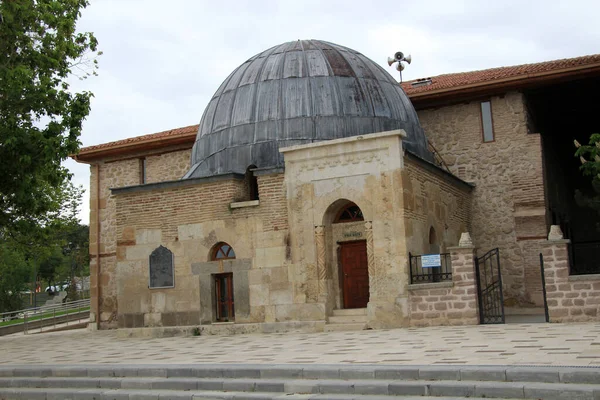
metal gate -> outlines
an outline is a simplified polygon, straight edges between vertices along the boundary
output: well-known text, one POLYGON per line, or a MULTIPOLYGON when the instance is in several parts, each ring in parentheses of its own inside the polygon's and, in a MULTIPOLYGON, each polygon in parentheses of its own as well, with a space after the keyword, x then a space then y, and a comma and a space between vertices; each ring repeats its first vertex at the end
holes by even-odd
POLYGON ((481 257, 475 258, 478 297, 480 320, 480 324, 501 324, 505 322, 501 274, 500 267, 499 249, 497 248, 488 252, 481 257))

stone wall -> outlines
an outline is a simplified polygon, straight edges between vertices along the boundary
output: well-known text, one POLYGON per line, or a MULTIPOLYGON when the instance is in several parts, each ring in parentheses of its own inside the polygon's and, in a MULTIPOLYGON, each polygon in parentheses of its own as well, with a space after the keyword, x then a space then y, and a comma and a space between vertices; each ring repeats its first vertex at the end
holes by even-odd
POLYGON ((265 174, 257 177, 260 201, 232 208, 234 200, 242 198, 247 191, 245 179, 230 178, 200 182, 184 182, 166 187, 148 187, 116 194, 117 206, 116 220, 117 224, 118 261, 117 270, 119 309, 119 325, 123 327, 143 326, 148 327, 210 323, 214 321, 214 305, 212 301, 211 274, 222 272, 233 272, 235 298, 236 322, 241 323, 316 320, 314 313, 302 306, 305 300, 295 289, 302 289, 301 285, 294 285, 295 274, 289 271, 289 238, 287 228, 287 210, 283 174, 265 174), (175 261, 175 288, 148 289, 148 255, 161 244, 173 252, 175 261), (228 243, 235 251, 236 259, 225 263, 211 262, 210 255, 212 247, 220 241, 228 243))
POLYGON ((539 293, 541 286, 539 267, 527 254, 530 241, 539 241, 545 238, 547 230, 540 134, 528 132, 526 110, 522 94, 511 92, 504 95, 491 98, 495 141, 483 144, 479 101, 418 111, 419 118, 427 136, 454 174, 467 181, 474 183, 471 232, 476 246, 484 252, 496 247, 500 248, 505 298, 507 305, 541 305, 539 293))
POLYGON ((569 275, 568 240, 549 240, 544 243, 542 252, 544 264, 548 309, 551 322, 567 322, 598 321, 600 314, 600 275, 569 275))
POLYGON ((161 182, 180 179, 187 173, 190 167, 191 149, 189 150, 182 150, 165 153, 157 155, 146 156, 146 183, 150 183, 161 182))
MULTIPOLYGON (((99 301, 101 328, 112 328, 117 326, 117 312, 118 306, 116 276, 116 258, 117 244, 116 221, 116 206, 115 199, 109 189, 140 184, 141 174, 141 158, 147 158, 146 174, 148 182, 155 182, 179 179, 189 167, 190 149, 168 151, 162 154, 147 155, 143 153, 137 154, 136 157, 123 160, 112 160, 91 166, 90 191, 90 256, 91 294, 92 298, 98 296, 98 289, 96 280, 97 264, 96 255, 99 251, 100 267, 100 297, 99 301), (97 239, 98 221, 100 234, 100 247, 97 246, 97 239)), ((94 301, 92 301, 92 319, 95 319, 97 310, 94 301)))
POLYGON ((469 231, 471 223, 471 187, 437 169, 420 162, 414 157, 406 156, 405 161, 405 167, 403 171, 403 178, 402 189, 404 209, 402 214, 406 222, 406 241, 409 251, 413 254, 425 254, 430 252, 429 243, 430 228, 434 228, 441 252, 445 252, 446 247, 458 244, 460 233, 469 231))
POLYGON ((479 323, 474 257, 475 252, 473 247, 452 247, 448 249, 451 253, 452 273, 452 281, 445 283, 428 283, 409 285, 410 321, 410 326, 464 325, 475 324, 479 323))

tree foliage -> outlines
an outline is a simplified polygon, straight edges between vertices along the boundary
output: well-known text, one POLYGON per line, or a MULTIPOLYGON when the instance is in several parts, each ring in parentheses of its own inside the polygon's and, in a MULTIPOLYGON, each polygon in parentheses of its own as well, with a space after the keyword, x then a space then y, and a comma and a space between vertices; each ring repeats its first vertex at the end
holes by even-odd
POLYGON ((30 282, 32 277, 32 267, 18 247, 13 246, 14 243, 5 241, 0 243, 0 313, 17 310, 21 308, 21 292, 28 289, 28 282, 30 282))
POLYGON ((577 148, 575 155, 580 158, 582 164, 580 168, 581 168, 583 174, 591 177, 592 185, 595 194, 585 194, 578 190, 576 191, 575 196, 576 203, 581 206, 587 207, 596 210, 600 215, 600 134, 595 133, 591 135, 588 145, 582 145, 575 140, 575 145, 577 148))
POLYGON ((76 31, 76 24, 81 12, 88 4, 87 0, 19 0, 15 1, 0 1, 0 171, 0 226, 4 229, 20 229, 22 221, 30 221, 43 225, 64 205, 64 188, 70 177, 67 169, 60 164, 70 154, 76 153, 80 145, 79 138, 83 122, 90 110, 91 92, 72 93, 67 80, 74 75, 83 77, 96 72, 97 41, 92 33, 80 33, 76 31))

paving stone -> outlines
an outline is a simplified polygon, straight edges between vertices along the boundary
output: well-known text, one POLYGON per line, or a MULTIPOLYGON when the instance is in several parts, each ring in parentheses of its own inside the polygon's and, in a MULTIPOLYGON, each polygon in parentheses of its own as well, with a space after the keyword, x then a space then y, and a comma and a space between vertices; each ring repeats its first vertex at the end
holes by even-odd
POLYGON ((151 386, 152 389, 160 389, 183 390, 197 390, 197 379, 193 378, 170 378, 154 381, 151 386))
POLYGON ((374 381, 372 382, 362 382, 354 384, 355 393, 363 395, 369 394, 370 395, 388 395, 389 391, 388 388, 390 381, 374 381))
POLYGON ((258 392, 284 392, 284 381, 280 380, 274 380, 262 379, 257 381, 256 380, 255 389, 258 392))
POLYGON ((388 393, 391 395, 414 395, 423 396, 428 395, 428 389, 427 385, 421 382, 395 382, 388 385, 388 393))
POLYGON ((284 391, 290 393, 297 393, 304 394, 315 393, 319 393, 319 386, 322 381, 320 380, 296 380, 292 381, 284 382, 284 391))
POLYGON ((460 381, 506 381, 506 369, 502 367, 460 367, 460 381))
POLYGON ((319 385, 319 392, 323 394, 341 394, 339 393, 348 394, 354 394, 354 386, 352 382, 344 381, 321 381, 319 385))
POLYGON ((250 392, 255 390, 255 381, 251 380, 236 379, 232 380, 225 380, 223 383, 223 390, 228 391, 239 391, 246 392, 250 391, 250 392))
POLYGON ((223 371, 223 377, 232 378, 260 378, 260 370, 255 368, 251 368, 235 366, 231 368, 225 369, 223 371))
POLYGON ((424 380, 460 380, 460 370, 457 368, 447 367, 429 366, 419 367, 419 379, 424 380))
POLYGON ((388 379, 411 380, 415 380, 419 379, 419 367, 412 367, 408 366, 404 367, 400 366, 388 367, 383 366, 381 367, 376 367, 374 373, 376 379, 388 379))
POLYGON ((233 400, 234 393, 217 392, 213 391, 214 392, 210 392, 206 391, 208 392, 197 393, 193 393, 192 396, 192 400, 199 399, 207 399, 216 400, 214 399, 223 400, 233 400))
POLYGON ((260 369, 260 378, 278 378, 297 379, 303 377, 303 367, 283 366, 278 366, 276 367, 268 367, 260 369))
POLYGON ((595 384, 600 383, 600 368, 592 369, 580 369, 575 368, 563 370, 559 372, 560 377, 560 381, 564 383, 586 383, 595 384))
POLYGON ((546 384, 525 384, 524 389, 524 394, 526 398, 532 398, 548 400, 566 399, 575 400, 597 400, 594 396, 594 388, 589 385, 584 385, 572 384, 568 385, 546 384))
POLYGON ((340 366, 310 365, 312 366, 305 366, 303 370, 303 377, 306 379, 340 379, 340 366))
POLYGON ((490 382, 478 382, 475 387, 475 396, 484 397, 509 398, 523 398, 524 394, 523 383, 518 383, 508 382, 501 384, 490 382))
POLYGON ((197 386, 197 390, 201 390, 218 391, 223 390, 223 380, 221 379, 198 379, 196 382, 197 386))
POLYGON ((428 394, 432 396, 448 396, 469 397, 473 397, 475 394, 475 383, 471 382, 459 381, 438 381, 429 383, 428 394))
POLYGON ((506 369, 506 380, 514 382, 544 382, 549 383, 560 382, 559 371, 555 369, 523 367, 510 367, 506 369))

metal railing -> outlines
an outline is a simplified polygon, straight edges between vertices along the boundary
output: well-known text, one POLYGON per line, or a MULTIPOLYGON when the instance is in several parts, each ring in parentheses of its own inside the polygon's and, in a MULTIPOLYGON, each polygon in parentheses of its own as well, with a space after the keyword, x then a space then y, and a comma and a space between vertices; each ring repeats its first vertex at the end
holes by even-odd
POLYGON ((422 268, 421 255, 414 256, 409 252, 409 259, 410 281, 411 284, 427 283, 432 283, 448 281, 452 281, 452 270, 450 253, 444 253, 440 254, 441 263, 441 267, 429 268, 422 268))
MULTIPOLYGON (((90 303, 90 299, 79 300, 52 305, 0 313, 0 329, 10 326, 20 326, 26 335, 32 329, 43 331, 44 327, 52 326, 55 328, 60 324, 68 324, 69 322, 85 320, 89 317, 90 303)), ((17 332, 22 331, 19 329, 14 331, 17 332)))

